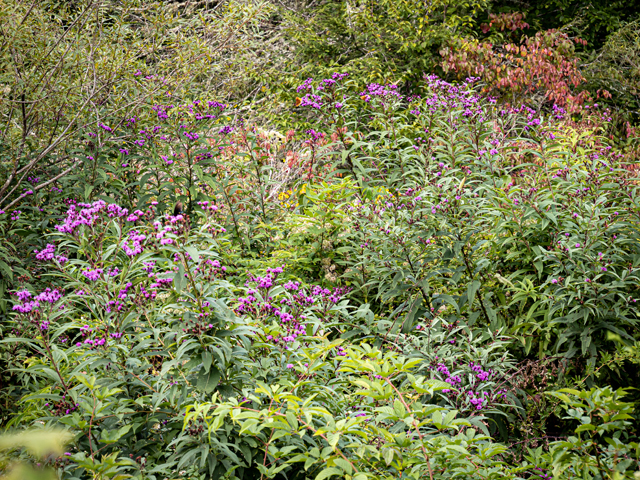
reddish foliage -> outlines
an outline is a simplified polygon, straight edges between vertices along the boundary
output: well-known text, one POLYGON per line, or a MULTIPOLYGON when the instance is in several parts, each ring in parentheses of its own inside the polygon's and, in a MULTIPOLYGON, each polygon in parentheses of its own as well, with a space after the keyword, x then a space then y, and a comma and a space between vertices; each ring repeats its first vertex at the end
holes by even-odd
MULTIPOLYGON (((517 95, 552 103, 565 107, 571 112, 581 111, 583 103, 589 99, 589 94, 585 91, 575 93, 575 89, 585 81, 579 69, 577 59, 574 54, 575 44, 584 44, 583 40, 569 38, 566 34, 552 30, 541 32, 532 37, 525 37, 520 45, 509 43, 502 45, 496 45, 471 39, 459 39, 441 51, 445 71, 455 71, 461 76, 478 76, 486 83, 485 93, 501 96, 510 96, 517 95)), ((507 28, 508 22, 504 19, 499 25, 503 28, 507 28)))
POLYGON ((502 31, 507 30, 514 31, 530 27, 528 23, 524 22, 525 14, 518 12, 509 13, 491 14, 489 16, 489 24, 482 24, 481 27, 482 32, 486 34, 493 28, 502 31))

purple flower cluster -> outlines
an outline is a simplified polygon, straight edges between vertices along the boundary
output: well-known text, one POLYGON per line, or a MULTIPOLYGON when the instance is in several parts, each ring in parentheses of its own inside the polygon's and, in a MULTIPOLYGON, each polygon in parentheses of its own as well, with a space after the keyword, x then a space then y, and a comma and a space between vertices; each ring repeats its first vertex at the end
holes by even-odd
POLYGON ((250 274, 250 280, 244 285, 248 287, 251 282, 255 283, 255 286, 259 289, 263 289, 267 290, 273 287, 275 279, 284 271, 282 267, 278 267, 274 268, 267 268, 267 274, 263 277, 250 274))
MULTIPOLYGON (((126 306, 126 302, 129 296, 129 291, 132 286, 132 282, 127 282, 124 289, 120 289, 116 299, 113 299, 108 301, 105 309, 107 313, 111 313, 113 311, 120 312, 124 310, 126 306)), ((155 292, 153 292, 153 298, 155 298, 155 292)), ((143 293, 147 293, 146 291, 143 293)))
MULTIPOLYGON (((305 107, 310 107, 318 110, 322 109, 325 102, 322 96, 317 93, 313 93, 313 78, 309 78, 296 88, 296 93, 308 92, 296 101, 296 106, 305 107)), ((330 79, 325 79, 321 80, 316 88, 316 92, 321 92, 328 88, 332 87, 349 75, 335 72, 330 79)), ((336 109, 340 109, 345 105, 340 102, 330 102, 334 107, 336 109)))
POLYGON ((153 105, 152 110, 156 112, 158 119, 165 120, 169 118, 168 114, 169 110, 170 110, 176 106, 173 105, 153 105))
POLYGON ((313 78, 307 78, 301 85, 296 88, 296 93, 301 93, 302 91, 311 90, 313 82, 313 78))
POLYGON ((321 132, 317 132, 313 129, 309 129, 304 132, 311 136, 311 141, 316 142, 324 138, 325 134, 321 132))
MULTIPOLYGON (((454 386, 457 384, 461 384, 462 380, 460 376, 456 375, 451 375, 450 371, 446 365, 442 363, 438 363, 436 371, 440 373, 445 377, 444 381, 454 386)), ((446 389, 442 392, 450 392, 450 389, 446 389)))
POLYGON ((174 243, 174 239, 166 237, 167 234, 179 234, 180 229, 184 227, 186 223, 186 218, 180 214, 176 216, 170 215, 166 215, 165 220, 165 226, 159 221, 153 222, 154 229, 156 232, 154 235, 156 240, 160 240, 160 245, 162 246, 174 243))
POLYGON ((201 201, 196 203, 206 211, 215 212, 219 210, 219 207, 212 202, 206 201, 201 201))
POLYGON ((477 378, 482 381, 486 381, 492 374, 491 370, 487 371, 483 370, 483 368, 478 364, 474 364, 474 362, 470 362, 469 367, 470 367, 472 371, 476 373, 476 378, 477 378))
POLYGON ((96 281, 100 279, 102 275, 103 271, 103 269, 90 269, 82 271, 82 275, 90 281, 96 281))
MULTIPOLYGON (((122 314, 126 315, 132 308, 137 308, 156 299, 158 289, 173 282, 171 278, 157 278, 159 274, 152 272, 155 266, 155 262, 146 262, 143 270, 147 273, 149 285, 144 282, 135 287, 131 281, 127 282, 122 288, 118 288, 114 293, 107 291, 108 300, 103 305, 105 312, 109 314, 122 314)), ((111 327, 105 327, 100 330, 94 330, 88 324, 80 328, 81 335, 85 337, 83 341, 76 343, 76 346, 87 346, 90 348, 105 346, 109 345, 111 341, 118 340, 122 337, 123 333, 118 331, 113 332, 108 329, 111 327)), ((81 290, 76 292, 77 295, 84 296, 89 294, 81 290)), ((103 272, 102 268, 91 271, 94 272, 103 272)), ((108 269, 107 273, 118 269, 108 269)))
MULTIPOLYGON (((319 286, 312 286, 308 288, 302 288, 299 282, 289 281, 282 285, 287 294, 277 298, 270 295, 271 289, 277 285, 278 276, 284 271, 283 267, 269 268, 265 276, 251 275, 245 285, 248 289, 245 297, 238 298, 238 305, 235 310, 235 314, 257 316, 271 318, 277 321, 283 331, 282 335, 267 335, 266 340, 275 344, 281 344, 288 348, 287 344, 294 341, 306 332, 305 322, 308 313, 312 312, 325 319, 329 312, 342 298, 347 289, 338 288, 334 290, 326 289, 319 286)), ((343 351, 339 350, 338 355, 342 356, 343 351)))
POLYGON ((322 97, 319 95, 311 93, 308 93, 300 99, 299 106, 304 107, 310 107, 316 109, 321 109, 323 104, 322 97))
POLYGON ((87 204, 81 203, 77 205, 71 205, 68 210, 66 217, 63 223, 54 227, 61 233, 74 234, 81 225, 91 226, 102 217, 101 215, 106 209, 108 218, 120 217, 124 217, 128 215, 128 210, 115 204, 107 204, 104 200, 99 200, 91 204, 87 204), (79 211, 77 207, 82 207, 79 211))
MULTIPOLYGON (((77 342, 76 347, 87 346, 91 349, 100 346, 104 346, 108 340, 106 336, 95 336, 92 338, 89 336, 92 334, 93 330, 89 325, 85 325, 79 329, 82 337, 87 337, 81 342, 77 342)), ((104 332, 95 332, 99 335, 104 332)))
POLYGON ((56 246, 52 244, 48 244, 42 251, 34 250, 36 254, 36 259, 42 261, 49 261, 55 259, 58 263, 63 264, 67 262, 68 258, 62 255, 55 255, 56 246))
POLYGON ((227 105, 216 101, 208 101, 207 104, 209 108, 217 108, 221 110, 221 111, 227 108, 227 105))
POLYGON ((227 266, 222 266, 219 260, 206 259, 203 264, 195 268, 194 272, 199 274, 203 274, 203 280, 207 281, 211 281, 217 278, 224 277, 227 272, 227 266))
POLYGON ((17 291, 15 294, 18 298, 19 301, 24 302, 30 298, 31 297, 31 293, 27 290, 23 290, 21 291, 17 291))
POLYGON ((139 210, 135 210, 132 214, 128 215, 126 220, 129 222, 135 222, 140 219, 140 217, 144 215, 144 212, 143 212, 139 210))
MULTIPOLYGON (((425 98, 424 103, 430 113, 438 111, 450 113, 458 110, 462 110, 460 116, 464 119, 478 119, 481 123, 484 119, 484 111, 482 106, 481 97, 469 86, 474 82, 473 78, 468 79, 464 84, 460 85, 452 84, 442 80, 436 75, 425 76, 429 90, 432 92, 431 96, 425 98)), ((453 120, 459 120, 458 114, 453 120)))
POLYGON ((139 233, 136 231, 129 231, 129 239, 124 241, 122 248, 125 252, 127 256, 134 256, 142 253, 144 249, 143 243, 147 238, 147 236, 139 233))
POLYGON ((564 108, 557 106, 559 105, 554 104, 552 108, 553 112, 554 118, 558 120, 562 120, 566 114, 566 110, 564 108))
POLYGON ((143 269, 146 273, 151 274, 148 276, 152 276, 152 272, 154 267, 155 267, 156 262, 154 261, 147 261, 143 262, 143 266, 144 265, 143 269))
POLYGON ((21 303, 13 306, 13 311, 25 314, 35 311, 43 304, 46 303, 52 305, 59 301, 62 297, 62 294, 56 289, 47 288, 31 300, 29 300, 32 295, 28 290, 17 291, 15 294, 21 303))
POLYGON ((157 278, 158 273, 157 275, 156 273, 156 278, 154 282, 150 286, 150 288, 158 288, 169 285, 173 282, 173 278, 157 278))
POLYGON ((359 96, 366 102, 370 102, 372 98, 379 97, 385 99, 390 97, 394 97, 398 99, 402 99, 402 95, 400 95, 397 91, 398 86, 393 84, 381 85, 376 83, 372 83, 366 86, 366 90, 360 92, 359 96))
POLYGON ((47 288, 34 298, 39 302, 47 302, 45 303, 53 304, 57 302, 62 298, 62 294, 56 289, 47 288))
MULTIPOLYGON (((474 410, 481 410, 487 407, 491 404, 497 403, 506 397, 507 389, 496 389, 492 380, 494 373, 492 370, 485 370, 479 363, 471 362, 460 366, 469 369, 469 373, 468 382, 463 382, 463 377, 458 374, 452 374, 447 366, 443 362, 439 362, 430 368, 436 373, 436 377, 450 384, 454 388, 441 390, 448 398, 458 404, 457 408, 464 408, 464 404, 470 405, 474 410)), ((456 362, 454 360, 453 364, 455 368, 456 362)))
POLYGON ((468 390, 467 395, 469 396, 469 400, 472 405, 478 410, 480 410, 483 408, 483 404, 487 401, 484 397, 489 394, 487 393, 489 392, 482 392, 482 395, 477 397, 475 396, 474 392, 468 390))
POLYGON ((20 313, 29 313, 33 310, 35 310, 40 306, 38 302, 32 301, 28 301, 30 302, 25 302, 22 304, 13 306, 13 311, 17 311, 20 313))

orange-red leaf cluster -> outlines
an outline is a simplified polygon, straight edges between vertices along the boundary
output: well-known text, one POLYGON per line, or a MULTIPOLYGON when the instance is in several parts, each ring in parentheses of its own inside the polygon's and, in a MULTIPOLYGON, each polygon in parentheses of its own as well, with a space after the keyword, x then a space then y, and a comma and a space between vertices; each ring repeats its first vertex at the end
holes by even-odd
POLYGON ((480 42, 474 39, 459 39, 441 51, 445 71, 455 71, 461 76, 479 76, 485 84, 485 93, 510 98, 517 96, 519 101, 527 99, 523 97, 536 98, 562 106, 573 112, 581 110, 582 106, 590 95, 584 91, 577 93, 577 89, 585 80, 580 71, 575 53, 575 44, 583 44, 582 39, 572 39, 566 33, 550 30, 523 39, 521 44, 508 43, 501 45, 494 45, 488 42, 480 42))

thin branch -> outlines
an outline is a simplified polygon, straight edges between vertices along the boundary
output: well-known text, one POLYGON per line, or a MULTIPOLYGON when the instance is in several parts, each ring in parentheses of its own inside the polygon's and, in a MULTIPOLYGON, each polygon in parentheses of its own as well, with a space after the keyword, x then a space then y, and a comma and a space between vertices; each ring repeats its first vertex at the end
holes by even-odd
MULTIPOLYGON (((44 183, 43 183, 32 189, 34 192, 43 188, 56 181, 62 177, 66 175, 78 166, 82 162, 78 161, 67 169, 53 178, 44 183)), ((5 207, 7 209, 11 208, 15 204, 25 197, 22 196, 17 198, 12 202, 5 207)))

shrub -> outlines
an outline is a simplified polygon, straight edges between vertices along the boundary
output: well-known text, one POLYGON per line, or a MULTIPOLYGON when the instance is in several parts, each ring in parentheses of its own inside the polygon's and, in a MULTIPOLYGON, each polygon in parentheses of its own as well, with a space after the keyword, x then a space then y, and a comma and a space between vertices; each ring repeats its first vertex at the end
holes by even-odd
MULTIPOLYGON (((5 399, 18 407, 8 424, 64 426, 76 436, 66 460, 50 459, 64 478, 184 478, 451 478, 523 478, 576 472, 581 463, 595 476, 594 463, 578 454, 594 455, 600 472, 632 473, 636 433, 623 417, 605 421, 601 437, 571 436, 518 460, 516 452, 534 444, 528 428, 542 417, 548 426, 555 418, 554 401, 539 402, 518 376, 535 360, 563 362, 564 377, 550 381, 549 388, 589 385, 610 366, 636 358, 626 350, 637 340, 637 187, 599 131, 609 117, 597 109, 575 122, 557 105, 548 112, 500 105, 479 93, 473 78, 458 86, 427 76, 424 97, 404 96, 395 85, 368 84, 364 89, 343 73, 317 82, 306 80, 296 91, 305 132, 280 134, 256 128, 236 115, 238 110, 212 100, 138 106, 133 117, 115 127, 100 121, 104 143, 95 148, 96 178, 73 188, 73 197, 52 196, 67 213, 44 215, 46 236, 32 253, 34 281, 15 290, 0 346, 12 378, 5 399), (616 443, 604 461, 601 446, 606 436, 616 443)), ((590 392, 569 392, 589 404, 590 425, 611 409, 629 415, 633 408, 604 387, 590 392)), ((3 224, 18 235, 19 218, 3 224)), ((28 219, 38 218, 39 203, 34 202, 28 219)))

